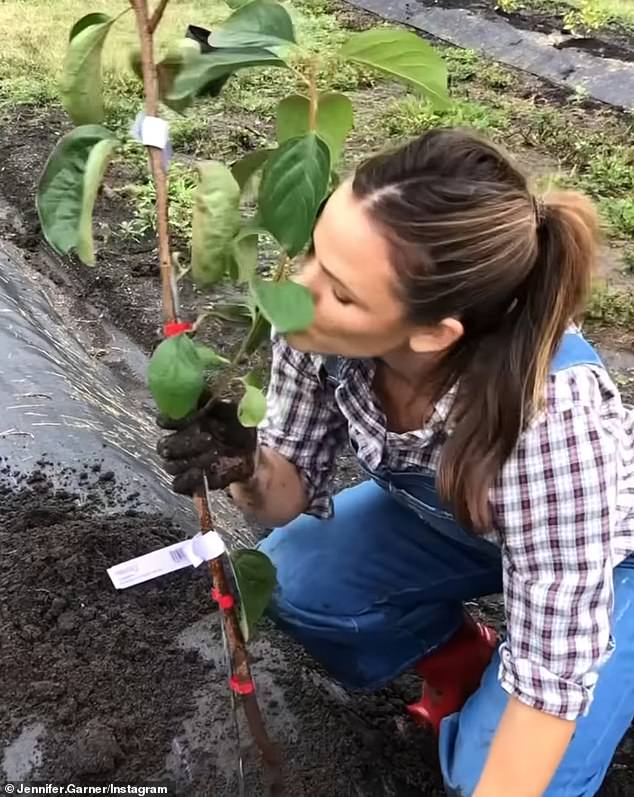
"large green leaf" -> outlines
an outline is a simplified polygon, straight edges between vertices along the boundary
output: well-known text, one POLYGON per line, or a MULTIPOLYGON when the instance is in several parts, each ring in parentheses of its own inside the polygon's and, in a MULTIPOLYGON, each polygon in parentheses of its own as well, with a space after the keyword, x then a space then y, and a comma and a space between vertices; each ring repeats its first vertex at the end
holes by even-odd
POLYGON ((183 418, 196 409, 204 387, 204 375, 205 367, 197 352, 194 342, 185 333, 163 340, 152 354, 148 369, 148 385, 155 402, 160 412, 169 418, 176 420, 183 418))
POLYGON ((370 66, 407 83, 424 96, 437 108, 447 107, 450 103, 447 88, 447 69, 442 59, 433 47, 413 32, 389 27, 379 27, 352 35, 343 47, 341 53, 346 59, 370 66))
POLYGON ((253 1, 251 0, 225 0, 226 4, 233 9, 237 9, 253 1))
POLYGON ((285 67, 286 63, 274 53, 262 48, 226 48, 207 53, 194 54, 187 59, 182 69, 178 74, 166 99, 171 102, 178 102, 197 95, 205 91, 208 85, 238 70, 254 66, 285 67))
MULTIPOLYGON (((331 155, 331 166, 335 165, 340 155, 347 136, 353 126, 353 107, 351 102, 345 95, 338 93, 327 93, 319 96, 316 117, 316 132, 325 140, 329 147, 331 155)), ((280 144, 289 139, 310 132, 310 102, 307 97, 300 95, 290 95, 281 101, 277 108, 277 139, 280 144)))
POLYGON ((93 124, 102 122, 104 118, 104 110, 101 71, 101 54, 106 37, 115 19, 104 14, 91 13, 77 21, 71 30, 69 43, 64 62, 60 87, 62 104, 76 125, 93 124))
POLYGON ((277 583, 276 570, 270 559, 260 551, 249 549, 238 549, 231 554, 231 560, 240 598, 240 620, 242 631, 246 642, 250 638, 257 623, 265 612, 277 583))
POLYGON ((107 129, 97 125, 86 125, 74 129, 60 140, 48 159, 39 182, 36 202, 38 213, 44 236, 53 249, 60 254, 67 254, 74 249, 82 261, 88 265, 94 265, 95 259, 92 232, 92 215, 95 199, 104 173, 116 143, 114 135, 107 129))
POLYGON ((330 153, 328 145, 312 131, 303 136, 292 138, 281 144, 279 148, 270 155, 265 165, 259 192, 259 208, 262 224, 275 238, 291 258, 302 250, 310 238, 318 209, 327 193, 330 173, 330 153))
POLYGON ((266 319, 280 333, 296 332, 304 330, 312 324, 314 316, 314 302, 311 294, 305 287, 294 282, 288 281, 277 282, 269 280, 255 279, 251 284, 251 289, 257 305, 266 319))
POLYGON ((230 265, 233 255, 231 244, 239 229, 240 223, 240 188, 228 167, 219 162, 209 161, 198 165, 200 178, 195 194, 192 230, 191 272, 194 281, 203 286, 209 286, 222 279, 230 265))
POLYGON ((246 427, 257 427, 265 417, 267 405, 265 396, 259 388, 253 385, 245 383, 245 392, 238 406, 238 418, 241 424, 246 427))
POLYGON ((242 191, 244 191, 251 178, 262 168, 269 156, 274 150, 270 149, 262 149, 251 152, 231 165, 231 170, 234 177, 237 181, 242 191))
POLYGON ((253 0, 238 8, 225 22, 211 33, 209 40, 211 46, 224 48, 229 47, 270 47, 281 46, 296 42, 292 20, 284 7, 273 0, 253 0))

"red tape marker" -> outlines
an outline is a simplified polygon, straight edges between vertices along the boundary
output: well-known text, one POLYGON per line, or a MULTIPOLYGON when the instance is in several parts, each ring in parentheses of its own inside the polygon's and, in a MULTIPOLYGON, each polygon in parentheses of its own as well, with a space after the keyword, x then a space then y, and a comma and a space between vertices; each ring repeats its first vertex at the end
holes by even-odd
POLYGON ((216 588, 212 588, 211 592, 211 596, 213 600, 217 602, 221 609, 226 610, 233 608, 234 604, 234 599, 232 595, 228 594, 221 594, 216 588))
POLYGON ((236 675, 230 677, 229 681, 229 685, 232 690, 236 693, 242 695, 247 695, 252 694, 255 690, 255 685, 253 680, 242 682, 238 680, 236 675))
POLYGON ((193 324, 190 322, 179 322, 175 321, 175 322, 166 323, 163 328, 164 337, 168 338, 174 336, 193 330, 193 324))

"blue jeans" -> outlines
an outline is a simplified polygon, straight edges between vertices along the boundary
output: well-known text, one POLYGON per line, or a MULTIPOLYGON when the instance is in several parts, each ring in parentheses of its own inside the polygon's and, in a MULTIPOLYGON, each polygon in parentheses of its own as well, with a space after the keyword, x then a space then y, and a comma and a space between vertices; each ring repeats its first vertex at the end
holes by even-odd
MULTIPOLYGON (((502 591, 500 557, 489 544, 474 544, 473 537, 451 537, 430 525, 371 480, 339 494, 335 500, 335 517, 324 522, 304 515, 285 527, 274 531, 259 545, 277 567, 278 585, 270 611, 278 626, 304 646, 334 677, 352 689, 377 689, 410 667, 424 655, 451 637, 461 622, 463 601, 502 591)), ((598 789, 619 742, 631 724, 634 713, 634 557, 615 569, 615 605, 613 634, 617 648, 602 671, 589 715, 578 722, 574 738, 546 795, 550 797, 592 797, 598 789)), ((460 712, 443 720, 439 742, 441 765, 448 794, 468 796, 474 791, 508 697, 497 682, 498 655, 487 668, 480 687, 460 712)))

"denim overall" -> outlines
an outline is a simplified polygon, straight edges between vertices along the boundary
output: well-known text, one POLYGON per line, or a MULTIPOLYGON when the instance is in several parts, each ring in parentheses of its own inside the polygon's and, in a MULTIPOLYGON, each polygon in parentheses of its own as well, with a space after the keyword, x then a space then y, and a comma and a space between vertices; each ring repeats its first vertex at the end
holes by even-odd
MULTIPOLYGON (((295 639, 338 680, 351 689, 378 689, 449 639, 463 622, 463 602, 502 591, 501 555, 498 546, 460 527, 436 494, 433 472, 393 472, 380 468, 365 482, 338 494, 334 499, 335 516, 325 521, 303 515, 283 528, 275 530, 259 545, 277 567, 278 584, 270 612, 279 627, 295 639)), ((546 794, 550 797, 592 797, 599 788, 618 742, 630 726, 634 710, 634 556, 615 569, 615 607, 613 628, 616 650, 602 670, 589 716, 578 721, 575 736, 546 794)), ((441 765, 448 794, 468 796, 475 789, 499 721, 509 698, 498 684, 499 657, 496 652, 479 688, 460 712, 443 720, 439 742, 441 765)), ((552 372, 583 364, 603 367, 598 355, 580 334, 567 333, 553 361, 552 372)), ((335 358, 327 363, 328 378, 338 384, 338 364, 335 358)))

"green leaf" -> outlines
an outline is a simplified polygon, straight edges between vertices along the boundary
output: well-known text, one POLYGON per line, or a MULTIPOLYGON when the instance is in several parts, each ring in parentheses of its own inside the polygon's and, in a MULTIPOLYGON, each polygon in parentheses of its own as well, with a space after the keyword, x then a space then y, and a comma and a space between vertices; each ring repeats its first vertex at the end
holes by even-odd
POLYGON ((87 265, 94 265, 95 261, 94 243, 92 234, 93 210, 97 195, 114 149, 117 143, 111 139, 106 139, 96 143, 89 154, 84 174, 82 204, 79 223, 76 251, 80 260, 87 265))
POLYGON ((239 8, 220 26, 211 33, 209 40, 211 46, 223 48, 230 47, 270 47, 281 46, 296 42, 292 20, 285 8, 273 0, 253 0, 239 8))
POLYGON ((267 231, 252 224, 248 224, 240 230, 240 231, 234 239, 232 245, 234 257, 238 267, 238 282, 248 282, 253 276, 255 272, 257 263, 259 236, 263 234, 266 235, 267 231))
POLYGON ((310 238, 318 209, 327 193, 330 173, 330 152, 327 144, 314 133, 310 132, 303 136, 292 138, 284 142, 269 157, 264 168, 263 177, 260 185, 258 205, 263 225, 275 238, 290 257, 294 257, 302 250, 310 238))
POLYGON ((255 307, 255 312, 252 319, 252 326, 244 346, 245 355, 251 356, 265 342, 270 339, 271 329, 270 324, 259 310, 255 307))
POLYGON ((254 66, 285 67, 286 63, 275 54, 263 48, 226 48, 207 53, 194 53, 186 62, 174 81, 172 88, 166 99, 172 102, 182 101, 195 96, 203 92, 209 84, 233 73, 238 70, 254 66))
POLYGON ((225 0, 226 4, 233 9, 237 9, 253 1, 251 0, 225 0))
POLYGON ((204 365, 197 353, 196 345, 185 333, 163 340, 152 354, 148 369, 148 385, 157 407, 162 414, 172 419, 177 420, 186 416, 196 409, 204 387, 204 365))
POLYGON ((115 19, 104 14, 92 13, 77 21, 71 30, 70 39, 63 66, 60 89, 62 104, 76 125, 95 124, 102 122, 104 118, 104 110, 101 74, 101 54, 106 37, 115 19))
POLYGON ((97 125, 86 125, 74 129, 60 140, 48 159, 39 182, 36 203, 43 234, 50 246, 60 254, 67 254, 74 249, 85 264, 94 265, 95 260, 92 233, 92 215, 95 199, 104 173, 116 143, 114 135, 107 129, 97 125))
POLYGON ((211 286, 222 278, 228 269, 232 257, 231 244, 240 227, 240 187, 225 164, 215 161, 198 164, 200 179, 195 193, 192 232, 191 272, 194 281, 203 286, 211 286))
MULTIPOLYGON (((340 155, 347 136, 353 126, 353 107, 351 102, 345 95, 338 93, 327 93, 319 96, 316 120, 316 132, 329 146, 331 157, 331 165, 334 166, 340 155)), ((277 139, 280 144, 289 139, 309 132, 310 102, 307 97, 300 95, 291 95, 281 101, 277 108, 277 139)))
POLYGON ((80 33, 85 29, 91 26, 101 24, 111 19, 106 15, 100 12, 96 12, 94 13, 90 13, 76 21, 71 29, 69 36, 69 42, 71 41, 80 33))
POLYGON ((240 622, 245 641, 249 640, 256 625, 263 615, 269 603, 277 582, 276 571, 275 567, 269 558, 260 551, 249 549, 238 549, 231 554, 231 561, 240 597, 240 622))
POLYGON ((250 386, 254 387, 258 389, 263 389, 264 385, 262 380, 256 372, 252 371, 247 374, 242 380, 244 384, 250 386))
POLYGON ((229 364, 230 360, 220 355, 211 348, 205 345, 194 342, 195 351, 205 370, 229 364))
POLYGON ((259 425, 266 415, 266 398, 262 391, 253 385, 245 384, 245 392, 238 406, 238 418, 241 424, 245 427, 255 427, 259 425))
POLYGON ((246 303, 214 303, 212 310, 210 311, 210 315, 235 324, 251 326, 252 320, 252 314, 250 306, 246 303))
POLYGON ((231 171, 243 192, 249 181, 264 164, 269 156, 275 150, 269 149, 262 149, 253 151, 231 165, 231 171))
POLYGON ((248 282, 254 274, 257 264, 258 245, 259 239, 258 232, 251 230, 244 230, 233 240, 233 253, 238 269, 238 282, 248 282))
POLYGON ((437 108, 446 108, 451 104, 447 88, 447 69, 442 59, 433 47, 413 32, 389 27, 380 27, 352 35, 343 47, 341 53, 344 58, 373 67, 408 84, 424 96, 437 108))
POLYGON ((285 333, 302 331, 312 324, 314 317, 314 302, 311 294, 305 287, 294 282, 287 281, 277 282, 266 280, 257 279, 252 282, 251 287, 254 298, 263 315, 278 332, 285 333))

